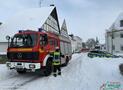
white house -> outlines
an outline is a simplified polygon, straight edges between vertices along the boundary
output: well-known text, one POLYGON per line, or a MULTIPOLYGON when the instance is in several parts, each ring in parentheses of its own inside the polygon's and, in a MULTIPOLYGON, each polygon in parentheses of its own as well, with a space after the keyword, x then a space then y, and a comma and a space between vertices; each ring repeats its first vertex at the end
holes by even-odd
POLYGON ((6 21, 5 22, 5 23, 0 26, 0 52, 6 52, 7 46, 7 40, 4 38, 8 35, 12 37, 12 36, 20 30, 31 30, 38 31, 39 29, 40 28, 44 30, 46 30, 50 31, 50 30, 55 33, 59 33, 60 31, 59 21, 58 19, 56 7, 52 6, 53 7, 48 7, 34 8, 26 10, 23 10, 23 11, 16 14, 6 21))
POLYGON ((60 42, 61 48, 61 52, 63 52, 67 54, 69 53, 67 52, 71 53, 72 52, 71 48, 72 48, 70 44, 67 44, 72 42, 71 41, 69 38, 68 32, 67 29, 66 21, 64 20, 62 25, 61 26, 61 31, 60 29, 61 36, 60 34, 60 39, 63 40, 67 41, 67 43, 66 43, 60 42), (63 48, 65 47, 69 49, 67 49, 63 48))
POLYGON ((105 39, 106 37, 106 50, 111 53, 123 53, 123 13, 121 13, 112 25, 106 32, 105 39))
MULTIPOLYGON (((0 41, 0 55, 2 54, 6 54, 5 51, 6 53, 6 48, 8 45, 6 41, 0 41)), ((0 22, 0 31, 2 27, 2 22, 0 22)), ((0 38, 2 38, 1 36, 0 38)))
POLYGON ((72 46, 72 50, 73 54, 74 52, 78 52, 81 51, 82 47, 82 40, 79 36, 69 35, 70 37, 71 42, 72 46))
POLYGON ((69 35, 70 40, 71 40, 72 52, 73 54, 76 50, 76 40, 75 40, 73 35, 69 35))
POLYGON ((76 41, 76 51, 79 52, 82 48, 82 40, 79 36, 75 36, 75 38, 74 38, 76 41))

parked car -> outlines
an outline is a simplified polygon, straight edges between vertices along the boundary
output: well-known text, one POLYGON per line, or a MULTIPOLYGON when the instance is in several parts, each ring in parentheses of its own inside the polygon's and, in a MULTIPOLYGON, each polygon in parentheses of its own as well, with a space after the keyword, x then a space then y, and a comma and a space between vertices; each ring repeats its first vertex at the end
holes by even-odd
POLYGON ((114 55, 105 51, 100 51, 94 50, 96 51, 91 51, 88 53, 88 57, 92 58, 95 57, 104 57, 111 58, 109 57, 114 58, 118 58, 120 56, 114 55))

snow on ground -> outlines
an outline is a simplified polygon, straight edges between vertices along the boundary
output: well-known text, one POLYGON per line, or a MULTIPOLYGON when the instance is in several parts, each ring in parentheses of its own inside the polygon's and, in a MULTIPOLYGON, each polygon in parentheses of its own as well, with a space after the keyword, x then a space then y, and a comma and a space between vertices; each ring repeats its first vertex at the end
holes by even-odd
POLYGON ((0 52, 0 55, 6 55, 6 52, 0 52))
POLYGON ((4 65, 0 65, 0 90, 100 90, 100 87, 104 84, 108 82, 118 82, 123 85, 123 77, 120 73, 118 67, 120 63, 123 63, 123 62, 122 58, 113 59, 109 58, 92 58, 94 59, 88 58, 86 54, 76 54, 74 55, 73 55, 72 59, 67 67, 63 67, 62 70, 62 75, 57 77, 53 77, 52 75, 47 77, 43 77, 38 75, 35 73, 29 73, 22 75, 17 74, 15 71, 13 71, 7 70, 6 66, 4 65))

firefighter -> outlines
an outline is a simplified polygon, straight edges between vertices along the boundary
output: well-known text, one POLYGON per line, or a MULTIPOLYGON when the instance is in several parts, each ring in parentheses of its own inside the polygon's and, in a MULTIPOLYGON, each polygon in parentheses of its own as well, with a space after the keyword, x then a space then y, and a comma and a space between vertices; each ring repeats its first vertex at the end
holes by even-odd
POLYGON ((58 75, 56 74, 61 75, 61 65, 60 56, 61 56, 59 47, 56 47, 54 52, 53 55, 53 73, 54 77, 55 77, 58 75), (58 72, 57 73, 57 71, 58 71, 58 72))

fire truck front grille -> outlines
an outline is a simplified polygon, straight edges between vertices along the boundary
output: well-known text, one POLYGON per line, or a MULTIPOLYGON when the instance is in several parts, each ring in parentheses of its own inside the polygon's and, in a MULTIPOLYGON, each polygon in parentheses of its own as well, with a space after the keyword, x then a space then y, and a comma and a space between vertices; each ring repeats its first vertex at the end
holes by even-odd
POLYGON ((39 54, 38 52, 11 52, 7 53, 8 60, 9 59, 14 60, 12 59, 21 60, 38 60, 39 54))

